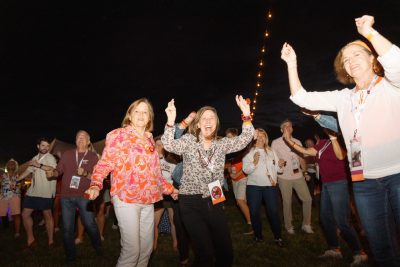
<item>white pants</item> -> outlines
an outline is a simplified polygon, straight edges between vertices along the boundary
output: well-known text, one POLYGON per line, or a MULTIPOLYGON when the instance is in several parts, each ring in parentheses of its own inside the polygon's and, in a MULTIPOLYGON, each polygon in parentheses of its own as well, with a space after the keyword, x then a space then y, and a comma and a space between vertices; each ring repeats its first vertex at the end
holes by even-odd
POLYGON ((143 267, 147 267, 149 259, 152 252, 154 235, 154 208, 153 204, 140 204, 126 203, 121 201, 118 196, 114 196, 113 201, 115 213, 118 220, 118 225, 120 230, 121 240, 121 250, 117 265, 117 267, 130 267, 134 266, 143 267))

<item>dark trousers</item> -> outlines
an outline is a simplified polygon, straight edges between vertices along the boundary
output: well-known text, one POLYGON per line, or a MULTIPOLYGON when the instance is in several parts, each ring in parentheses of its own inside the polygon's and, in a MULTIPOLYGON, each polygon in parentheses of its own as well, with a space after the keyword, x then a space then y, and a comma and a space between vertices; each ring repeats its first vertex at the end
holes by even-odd
POLYGON ((189 258, 189 237, 186 228, 184 227, 179 206, 179 201, 173 201, 172 203, 173 213, 174 211, 173 221, 175 226, 178 245, 178 248, 180 261, 183 261, 189 258))
POLYGON ((188 232, 195 255, 195 260, 193 264, 194 267, 203 266, 217 266, 219 267, 232 266, 233 260, 233 251, 231 238, 226 217, 223 208, 223 204, 221 203, 214 205, 213 204, 210 197, 203 199, 201 195, 179 195, 179 205, 183 222, 188 232))
POLYGON ((260 211, 263 202, 265 205, 268 220, 275 239, 281 239, 281 225, 279 211, 280 206, 279 197, 279 190, 277 186, 263 186, 247 185, 246 190, 246 196, 250 211, 252 227, 253 227, 255 237, 261 239, 263 238, 262 233, 262 225, 260 211))
POLYGON ((82 197, 62 197, 61 200, 62 213, 63 227, 63 241, 67 259, 68 262, 75 261, 76 254, 75 249, 75 242, 74 244, 75 236, 75 219, 76 209, 78 208, 81 219, 86 231, 90 238, 93 247, 98 255, 102 254, 101 241, 99 232, 98 227, 95 221, 95 216, 93 211, 89 209, 89 205, 91 201, 86 199, 82 197))

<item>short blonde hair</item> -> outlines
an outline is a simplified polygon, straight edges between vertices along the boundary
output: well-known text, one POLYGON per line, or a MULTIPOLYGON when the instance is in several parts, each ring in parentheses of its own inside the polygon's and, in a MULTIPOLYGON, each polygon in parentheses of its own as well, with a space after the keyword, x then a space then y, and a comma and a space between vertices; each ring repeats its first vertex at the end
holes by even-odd
POLYGON ((146 126, 146 131, 152 131, 153 129, 154 113, 153 108, 150 102, 147 98, 140 98, 132 103, 127 110, 124 118, 122 122, 122 127, 125 127, 131 125, 130 114, 132 110, 136 108, 139 104, 144 103, 147 105, 149 113, 149 120, 146 126))
POLYGON ((334 61, 334 70, 336 75, 336 79, 341 83, 345 85, 355 84, 354 79, 349 75, 345 69, 343 61, 343 53, 345 49, 352 45, 356 45, 362 48, 365 52, 374 57, 373 62, 373 72, 379 76, 384 76, 384 70, 382 66, 377 59, 378 55, 370 43, 359 40, 355 40, 347 44, 343 47, 341 49, 338 53, 334 61))
POLYGON ((215 114, 216 118, 216 128, 212 134, 213 139, 216 139, 220 124, 219 119, 217 112, 215 108, 210 106, 204 106, 198 110, 194 119, 193 119, 192 123, 190 123, 188 131, 189 133, 194 135, 197 139, 197 141, 199 141, 200 127, 199 129, 198 124, 202 116, 205 112, 206 111, 211 111, 215 114))
POLYGON ((14 162, 16 166, 15 172, 17 172, 19 168, 19 165, 17 161, 12 158, 9 160, 8 160, 5 166, 5 168, 8 172, 8 169, 9 163, 14 162))

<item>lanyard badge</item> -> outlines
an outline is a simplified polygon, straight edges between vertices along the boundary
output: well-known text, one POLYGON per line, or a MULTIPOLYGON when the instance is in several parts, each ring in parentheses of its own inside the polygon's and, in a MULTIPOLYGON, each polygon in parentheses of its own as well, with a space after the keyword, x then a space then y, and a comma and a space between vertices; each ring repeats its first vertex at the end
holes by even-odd
POLYGON ((353 182, 362 181, 365 179, 363 173, 362 151, 361 146, 362 148, 361 138, 360 136, 356 136, 357 131, 355 131, 354 135, 352 140, 350 140, 350 147, 351 157, 350 168, 352 180, 353 182))

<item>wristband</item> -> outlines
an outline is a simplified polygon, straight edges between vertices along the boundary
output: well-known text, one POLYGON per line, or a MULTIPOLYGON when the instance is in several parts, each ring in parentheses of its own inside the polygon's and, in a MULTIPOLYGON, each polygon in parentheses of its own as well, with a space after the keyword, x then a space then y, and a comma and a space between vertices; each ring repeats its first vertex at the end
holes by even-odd
POLYGON ((182 119, 181 124, 185 129, 186 127, 187 129, 188 125, 184 119, 183 121, 182 119))
POLYGON ((336 140, 338 138, 336 137, 330 137, 330 140, 336 140))
POLYGON ((166 127, 171 128, 174 126, 172 125, 168 125, 170 124, 166 123, 166 127))
POLYGON ((377 36, 378 32, 376 30, 372 30, 372 31, 368 33, 366 39, 367 37, 368 41, 371 41, 376 34, 377 36))
POLYGON ((245 117, 242 113, 241 118, 244 122, 248 122, 249 120, 251 123, 252 119, 252 116, 250 115, 246 116, 245 117))

